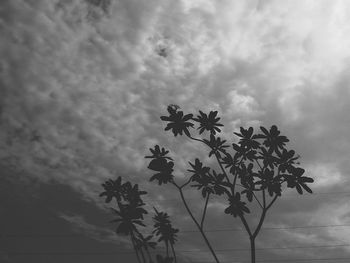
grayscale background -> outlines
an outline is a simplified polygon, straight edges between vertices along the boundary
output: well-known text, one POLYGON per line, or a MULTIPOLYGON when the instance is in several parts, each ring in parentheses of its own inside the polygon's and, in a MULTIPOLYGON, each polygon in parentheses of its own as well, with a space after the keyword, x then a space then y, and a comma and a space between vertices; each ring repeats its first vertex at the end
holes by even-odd
MULTIPOLYGON (((119 176, 138 184, 149 193, 145 199, 149 205, 162 209, 172 216, 174 226, 183 230, 176 246, 180 262, 212 262, 212 258, 191 221, 185 212, 176 192, 170 187, 160 187, 148 181, 151 174, 144 157, 155 144, 166 146, 175 160, 177 180, 187 175, 188 161, 205 152, 205 148, 164 131, 165 124, 158 118, 166 113, 166 106, 172 103, 179 105, 185 113, 217 110, 225 127, 223 133, 230 141, 239 127, 277 126, 291 141, 290 145, 301 157, 301 165, 316 182, 311 186, 315 193, 301 196, 290 190, 272 207, 257 241, 257 257, 260 262, 350 262, 350 73, 350 1, 332 0, 109 0, 2 0, 0 6, 0 262, 52 263, 137 262, 127 238, 114 234, 115 226, 109 223, 113 217, 103 199, 98 197, 103 181, 119 176)), ((239 221, 223 213, 225 206, 222 202, 214 200, 209 205, 207 228, 213 231, 208 234, 224 262, 241 263, 249 261, 249 241, 245 231, 231 231, 242 227, 239 221)), ((200 212, 202 201, 199 193, 189 192, 185 195, 191 199, 193 209, 200 212)), ((254 221, 254 211, 248 219, 254 221)))

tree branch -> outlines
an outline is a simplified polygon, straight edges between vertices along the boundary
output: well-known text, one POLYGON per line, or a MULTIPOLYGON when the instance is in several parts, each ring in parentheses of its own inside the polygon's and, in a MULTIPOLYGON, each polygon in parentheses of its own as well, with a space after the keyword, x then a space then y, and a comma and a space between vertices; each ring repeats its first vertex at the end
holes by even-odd
POLYGON ((132 243, 133 247, 135 251, 138 262, 141 263, 141 259, 137 248, 134 235, 132 231, 131 230, 130 236, 132 243))
POLYGON ((253 195, 255 199, 258 203, 261 208, 264 209, 264 208, 261 203, 253 191, 253 195))
POLYGON ((188 136, 190 139, 204 143, 204 141, 200 139, 195 138, 191 136, 188 136))
POLYGON ((219 261, 211 245, 202 228, 194 216, 187 203, 185 198, 183 194, 182 188, 178 186, 175 182, 172 182, 173 184, 179 191, 181 199, 188 213, 193 221, 200 232, 208 247, 216 262, 217 263, 219 263, 219 261))
POLYGON ((250 237, 252 237, 252 234, 248 224, 245 218, 244 219, 244 215, 239 215, 240 218, 246 230, 250 237))
POLYGON ((200 226, 203 230, 204 219, 205 219, 208 203, 210 194, 210 193, 207 194, 207 195, 205 204, 203 212, 201 221, 200 226))
MULTIPOLYGON (((223 173, 224 174, 227 181, 228 182, 230 182, 227 174, 220 161, 218 157, 217 153, 215 153, 215 156, 223 173)), ((206 144, 203 140, 195 138, 191 136, 189 136, 190 139, 201 142, 205 144, 211 148, 212 151, 213 149, 213 148, 206 144)))
POLYGON ((275 195, 275 196, 270 203, 266 208, 267 211, 273 204, 277 199, 278 197, 278 195, 275 195))
POLYGON ((187 182, 186 182, 180 186, 179 186, 181 189, 187 185, 191 182, 191 177, 190 177, 187 182))
POLYGON ((267 210, 265 209, 263 209, 258 225, 252 236, 254 239, 257 236, 261 228, 265 218, 267 210))
POLYGON ((215 155, 215 156, 218 163, 226 179, 229 184, 230 182, 230 181, 226 172, 226 171, 222 165, 216 152, 215 155))
MULTIPOLYGON (((234 196, 235 185, 236 187, 236 182, 238 175, 238 174, 236 169, 234 176, 233 187, 232 192, 234 193, 232 193, 234 196)), ((240 161, 237 166, 240 166, 243 161, 243 155, 240 161)))
POLYGON ((262 172, 263 170, 263 169, 258 160, 256 159, 254 159, 260 168, 262 172))
POLYGON ((264 188, 262 192, 263 198, 263 207, 265 210, 266 206, 266 201, 265 190, 264 188))

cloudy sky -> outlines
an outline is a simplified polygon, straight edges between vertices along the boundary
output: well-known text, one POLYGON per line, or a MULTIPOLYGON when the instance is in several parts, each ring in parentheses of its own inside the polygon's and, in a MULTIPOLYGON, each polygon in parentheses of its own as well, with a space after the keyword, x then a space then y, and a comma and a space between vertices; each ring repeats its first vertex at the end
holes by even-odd
MULTIPOLYGON (((295 192, 288 192, 273 207, 257 240, 257 257, 262 262, 347 262, 350 258, 350 139, 350 73, 350 2, 345 0, 211 0, 4 0, 0 7, 0 212, 0 258, 2 262, 85 262, 136 262, 128 241, 115 235, 111 213, 98 195, 102 191, 101 182, 120 175, 148 191, 147 203, 171 214, 175 226, 183 230, 176 246, 181 262, 212 262, 212 258, 185 212, 172 187, 159 187, 147 181, 150 176, 144 156, 148 154, 148 148, 160 143, 168 148, 176 161, 177 180, 181 181, 188 162, 205 149, 182 138, 175 138, 165 131, 159 116, 165 115, 168 103, 178 104, 186 112, 218 110, 225 127, 224 134, 229 139, 233 138, 232 132, 240 127, 277 125, 291 141, 290 146, 301 155, 301 165, 309 176, 315 179, 313 195, 298 196, 295 192)), ((209 236, 223 262, 249 262, 248 239, 239 222, 223 214, 224 206, 216 199, 209 204, 207 227, 209 236)), ((198 193, 186 192, 194 210, 199 212, 203 203, 198 193)), ((254 211, 249 220, 254 223, 254 211)))

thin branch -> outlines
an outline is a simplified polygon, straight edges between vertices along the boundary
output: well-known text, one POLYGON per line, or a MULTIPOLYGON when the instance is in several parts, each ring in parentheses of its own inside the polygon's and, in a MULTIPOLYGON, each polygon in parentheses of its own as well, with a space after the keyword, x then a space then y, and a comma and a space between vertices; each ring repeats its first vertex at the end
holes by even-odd
POLYGON ((172 251, 174 258, 174 262, 177 263, 177 259, 174 247, 175 246, 171 243, 170 243, 172 251))
POLYGON ((244 216, 245 215, 239 215, 240 218, 246 230, 250 237, 252 237, 252 234, 248 224, 244 216))
POLYGON ((261 208, 264 209, 264 208, 261 203, 253 191, 252 195, 253 193, 253 196, 258 203, 261 208))
POLYGON ((171 182, 177 189, 181 189, 181 185, 180 187, 173 179, 171 182))
POLYGON ((143 262, 146 263, 146 259, 144 253, 142 249, 142 247, 140 247, 140 251, 143 262))
POLYGON ((168 242, 164 240, 164 241, 166 248, 166 254, 168 258, 169 256, 169 246, 168 242))
POLYGON ((236 183, 238 175, 238 174, 239 173, 235 172, 233 183, 232 194, 234 195, 236 183))
POLYGON ((257 159, 254 159, 260 168, 262 172, 263 170, 263 169, 261 165, 257 159))
POLYGON ((266 211, 268 210, 264 209, 262 213, 257 227, 253 234, 253 238, 255 238, 258 234, 261 228, 264 221, 266 215, 266 211))
POLYGON ((270 203, 266 208, 267 211, 273 204, 277 199, 278 197, 278 195, 275 195, 275 196, 270 203))
POLYGON ((249 236, 254 239, 255 239, 255 238, 258 234, 261 228, 265 218, 267 210, 266 205, 266 201, 265 190, 264 188, 262 192, 263 198, 262 212, 261 214, 259 222, 257 227, 252 235, 249 236))
POLYGON ((206 214, 207 208, 210 195, 210 193, 208 193, 206 199, 204 208, 201 221, 200 226, 203 230, 203 228, 204 221, 206 214))
POLYGON ((147 249, 147 244, 145 247, 146 254, 147 252, 148 258, 150 263, 152 262, 152 258, 148 248, 147 249))
MULTIPOLYGON (((221 163, 218 157, 217 153, 215 153, 215 156, 223 173, 225 176, 227 181, 230 182, 226 172, 221 163)), ((211 148, 212 151, 214 149, 208 145, 203 141, 205 140, 198 139, 191 136, 189 136, 190 139, 201 142, 205 144, 211 148)))
POLYGON ((264 188, 262 192, 263 198, 263 207, 266 208, 266 201, 265 190, 264 188))
POLYGON ((135 239, 133 232, 131 232, 130 235, 131 240, 133 245, 133 247, 135 251, 138 262, 141 263, 141 260, 139 255, 138 250, 136 246, 135 239))
POLYGON ((191 136, 188 136, 190 139, 204 143, 204 141, 200 139, 195 138, 191 136))
POLYGON ((228 183, 230 183, 230 181, 226 172, 226 171, 222 165, 220 161, 217 153, 215 153, 215 156, 220 167, 228 183))
POLYGON ((217 263, 219 263, 219 261, 209 241, 200 225, 194 216, 187 203, 185 198, 183 194, 182 188, 178 186, 175 182, 172 182, 173 184, 179 191, 181 199, 188 213, 193 221, 200 232, 208 247, 216 262, 217 263))
POLYGON ((190 177, 187 182, 186 182, 180 186, 181 189, 187 185, 191 182, 191 177, 190 177))
MULTIPOLYGON (((236 187, 236 182, 238 175, 238 173, 236 169, 234 176, 233 186, 232 193, 234 196, 235 185, 236 187)), ((240 166, 243 161, 243 155, 240 161, 237 166, 240 166)))

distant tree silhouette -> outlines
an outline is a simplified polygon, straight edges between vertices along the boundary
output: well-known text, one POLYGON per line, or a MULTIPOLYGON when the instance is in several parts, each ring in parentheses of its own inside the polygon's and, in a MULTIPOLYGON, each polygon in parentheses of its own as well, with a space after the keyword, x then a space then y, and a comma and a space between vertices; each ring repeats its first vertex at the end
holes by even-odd
POLYGON ((166 248, 166 253, 168 258, 169 256, 169 244, 170 246, 176 263, 176 257, 174 247, 174 245, 176 241, 176 234, 179 230, 172 227, 171 222, 167 213, 162 212, 158 212, 154 207, 156 214, 153 218, 154 222, 155 222, 154 227, 153 234, 154 232, 156 236, 159 236, 158 242, 164 241, 166 248))
POLYGON ((144 237, 142 233, 139 233, 138 237, 136 239, 136 250, 140 250, 144 249, 147 254, 149 262, 153 262, 150 252, 149 248, 155 249, 157 244, 157 242, 152 241, 153 235, 149 235, 146 237, 144 237))
MULTIPOLYGON (((108 180, 101 185, 105 189, 100 195, 100 197, 106 197, 105 202, 110 203, 114 198, 116 202, 116 208, 110 208, 116 215, 118 217, 110 222, 117 223, 116 234, 129 236, 137 257, 138 263, 154 263, 149 249, 156 249, 157 242, 152 241, 153 235, 144 236, 139 229, 141 227, 145 227, 144 215, 149 213, 144 208, 145 204, 142 199, 141 196, 146 194, 148 192, 140 191, 137 184, 133 185, 129 182, 122 183, 122 179, 120 176, 115 180, 108 180)), ((178 229, 173 228, 169 217, 166 213, 155 210, 156 214, 154 217, 155 223, 153 232, 159 237, 158 242, 164 241, 166 248, 166 258, 160 255, 156 255, 156 263, 171 263, 176 258, 174 247, 176 240, 176 235, 178 229), (173 257, 169 257, 169 245, 170 245, 173 253, 173 257)))
MULTIPOLYGON (((285 145, 290 141, 287 137, 282 135, 275 124, 269 129, 260 126, 261 133, 254 133, 253 127, 245 128, 241 127, 239 132, 234 132, 240 141, 230 144, 216 134, 220 134, 222 125, 217 111, 212 111, 208 114, 200 111, 196 118, 191 114, 184 114, 177 105, 168 105, 168 116, 161 116, 161 120, 167 122, 165 130, 172 132, 174 136, 185 135, 189 139, 207 146, 209 151, 208 156, 216 160, 219 171, 204 165, 199 158, 195 158, 194 162, 189 162, 189 176, 185 181, 180 183, 176 181, 173 174, 174 170, 174 163, 172 158, 168 156, 169 151, 158 145, 150 149, 151 155, 145 157, 151 159, 148 168, 154 172, 149 181, 156 181, 159 185, 171 184, 179 191, 180 197, 188 213, 201 234, 216 262, 220 262, 205 233, 204 226, 209 198, 215 195, 227 197, 227 206, 224 212, 240 219, 249 237, 251 248, 251 262, 255 263, 255 240, 261 229, 268 211, 286 188, 295 188, 299 194, 303 194, 303 190, 313 193, 307 184, 313 182, 312 178, 304 176, 305 169, 298 167, 298 161, 299 157, 294 150, 288 150, 285 145), (186 186, 190 186, 201 192, 204 202, 204 208, 199 220, 197 219, 189 207, 183 191, 186 186), (245 216, 250 213, 249 204, 254 202, 260 207, 261 213, 256 227, 249 225, 245 216), (191 133, 195 127, 195 123, 200 137, 193 137, 191 133), (207 136, 202 137, 206 132, 207 136)), ((169 240, 166 244, 168 256, 168 244, 172 243, 169 240)), ((159 258, 157 262, 167 262, 159 258)), ((160 233, 159 226, 155 233, 160 233)), ((140 214, 134 219, 139 220, 140 214)))

